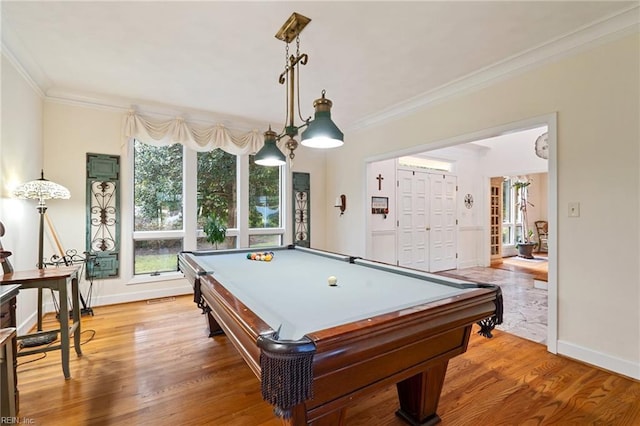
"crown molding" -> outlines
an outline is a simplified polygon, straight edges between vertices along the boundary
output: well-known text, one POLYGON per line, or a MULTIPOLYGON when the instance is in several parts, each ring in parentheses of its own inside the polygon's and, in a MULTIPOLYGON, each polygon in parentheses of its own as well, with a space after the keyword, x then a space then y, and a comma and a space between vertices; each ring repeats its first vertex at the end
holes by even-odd
POLYGON ((40 97, 44 97, 48 88, 52 87, 52 82, 48 76, 44 71, 28 52, 21 40, 10 27, 9 25, 2 25, 2 53, 11 63, 29 85, 40 97))
POLYGON ((396 104, 356 121, 347 131, 357 131, 406 116, 420 109, 440 103, 453 97, 467 94, 539 67, 545 64, 562 59, 624 37, 640 31, 640 5, 636 4, 621 12, 607 17, 520 53, 455 80, 451 82, 402 102, 396 104))
POLYGON ((38 96, 41 98, 45 98, 45 93, 37 83, 31 76, 31 75, 23 66, 20 62, 6 45, 3 41, 1 47, 1 53, 3 57, 7 59, 12 65, 18 73, 38 96))
POLYGON ((190 122, 206 125, 220 124, 233 131, 245 132, 266 129, 269 124, 261 122, 249 120, 243 117, 233 117, 226 115, 212 113, 212 112, 141 100, 110 96, 55 88, 49 90, 44 98, 45 102, 123 113, 133 110, 143 115, 158 117, 172 118, 180 117, 190 122))

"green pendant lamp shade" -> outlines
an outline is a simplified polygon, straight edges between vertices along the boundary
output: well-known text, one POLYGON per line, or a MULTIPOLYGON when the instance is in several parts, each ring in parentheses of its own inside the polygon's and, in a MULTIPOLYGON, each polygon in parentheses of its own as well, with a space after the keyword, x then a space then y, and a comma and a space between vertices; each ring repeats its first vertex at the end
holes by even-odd
POLYGON ((263 147, 257 152, 254 158, 255 163, 262 166, 280 166, 286 164, 286 157, 279 149, 276 144, 277 134, 269 128, 269 130, 264 133, 265 142, 263 147))
POLYGON ((325 92, 323 89, 321 98, 314 101, 314 105, 315 111, 314 120, 309 123, 306 130, 301 134, 301 144, 308 147, 317 148, 335 148, 343 145, 344 141, 344 135, 331 119, 331 112, 332 102, 325 98, 325 92))

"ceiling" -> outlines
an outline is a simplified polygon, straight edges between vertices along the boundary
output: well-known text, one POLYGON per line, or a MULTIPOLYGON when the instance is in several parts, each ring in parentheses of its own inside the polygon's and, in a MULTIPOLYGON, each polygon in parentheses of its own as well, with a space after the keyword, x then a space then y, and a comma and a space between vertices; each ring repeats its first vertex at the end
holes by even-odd
POLYGON ((301 67, 300 98, 303 116, 312 115, 312 103, 323 88, 334 103, 332 117, 343 130, 353 128, 373 117, 430 96, 447 87, 564 40, 631 9, 637 12, 638 2, 586 1, 551 2, 458 2, 377 2, 193 1, 135 2, 1 1, 3 52, 23 69, 48 98, 84 99, 110 105, 163 105, 185 114, 205 112, 227 124, 241 126, 269 123, 280 126, 285 118, 285 88, 277 82, 285 64, 285 44, 273 35, 294 11, 313 19, 301 34, 301 52, 309 54, 308 64, 301 67))

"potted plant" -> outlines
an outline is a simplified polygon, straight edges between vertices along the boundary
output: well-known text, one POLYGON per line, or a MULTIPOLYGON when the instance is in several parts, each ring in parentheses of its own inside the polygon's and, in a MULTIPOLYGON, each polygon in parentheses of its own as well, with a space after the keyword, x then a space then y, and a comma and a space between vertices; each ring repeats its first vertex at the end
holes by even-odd
POLYGON ((522 228, 522 236, 516 245, 520 257, 531 259, 535 258, 532 255, 534 247, 538 244, 533 239, 533 230, 529 229, 528 224, 527 209, 529 205, 532 206, 534 205, 528 201, 528 188, 532 180, 526 179, 515 181, 512 185, 516 190, 516 196, 518 200, 517 205, 521 212, 520 216, 522 228))
POLYGON ((218 243, 224 242, 226 237, 226 227, 220 220, 216 215, 211 215, 207 217, 203 230, 206 236, 206 240, 210 243, 214 244, 216 251, 218 248, 218 243))

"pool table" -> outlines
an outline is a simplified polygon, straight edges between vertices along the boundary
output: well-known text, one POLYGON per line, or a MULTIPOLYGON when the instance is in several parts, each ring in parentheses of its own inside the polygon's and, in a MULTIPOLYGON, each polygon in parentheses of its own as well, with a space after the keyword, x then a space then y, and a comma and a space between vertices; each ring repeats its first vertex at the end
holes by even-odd
POLYGON ((397 415, 412 425, 437 424, 440 420, 436 412, 449 359, 466 351, 472 327, 477 322, 481 333, 490 338, 494 326, 502 322, 502 296, 498 286, 453 279, 354 257, 294 246, 263 249, 182 252, 178 256, 178 267, 194 287, 194 301, 208 316, 210 335, 225 333, 260 380, 263 398, 274 407, 274 412, 286 425, 339 425, 344 423, 346 408, 357 399, 396 383, 400 404, 397 415), (252 260, 247 257, 253 252, 273 252, 271 261, 252 260), (329 285, 330 277, 336 277, 335 285, 329 285))

